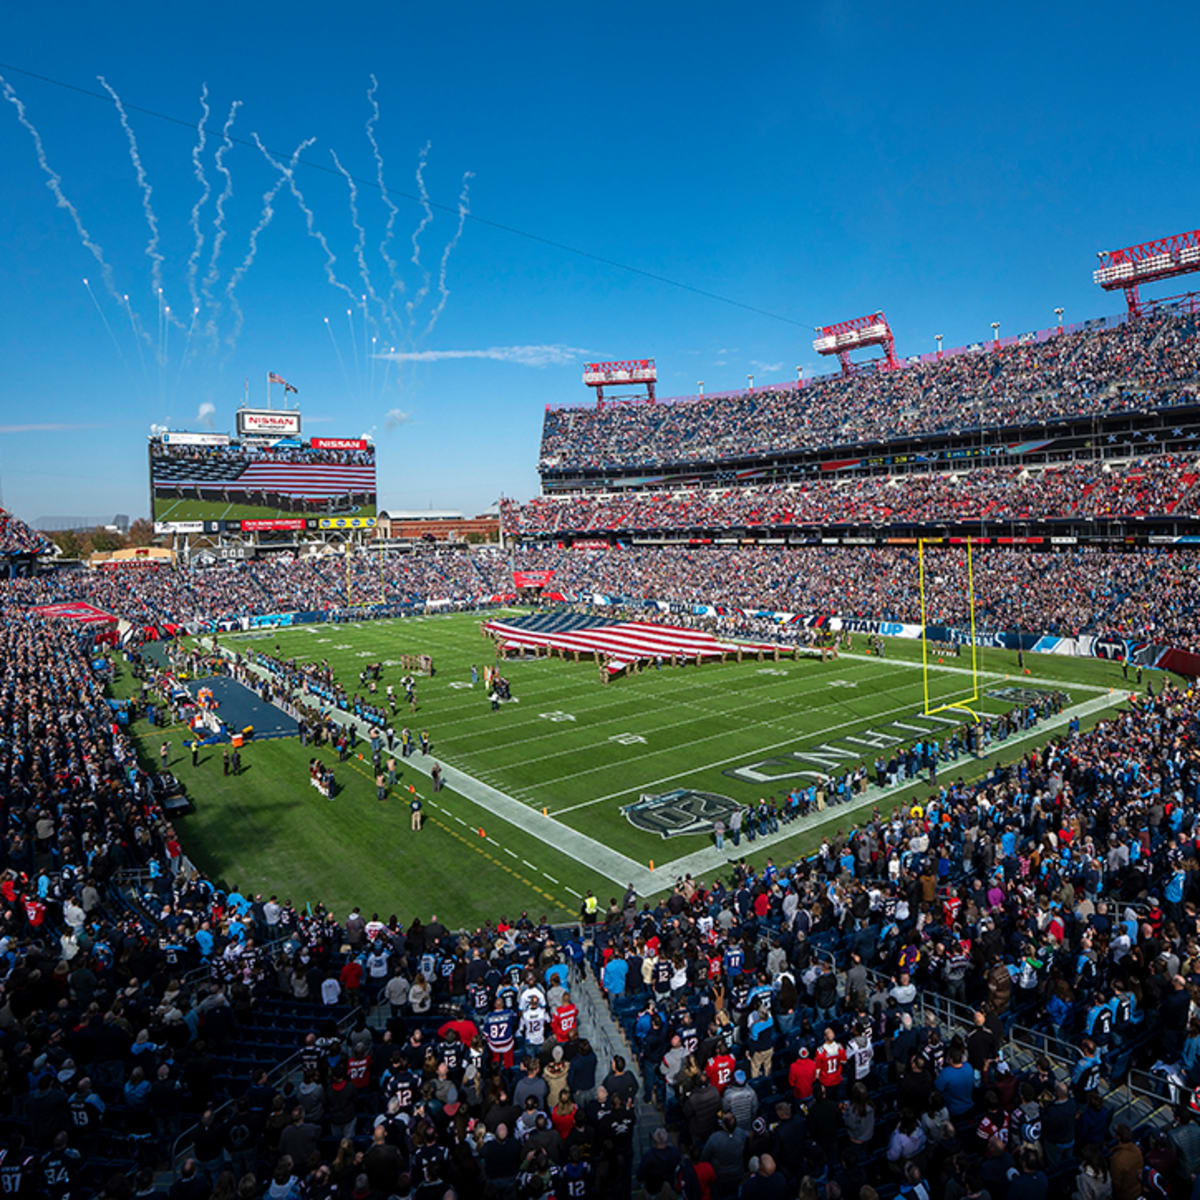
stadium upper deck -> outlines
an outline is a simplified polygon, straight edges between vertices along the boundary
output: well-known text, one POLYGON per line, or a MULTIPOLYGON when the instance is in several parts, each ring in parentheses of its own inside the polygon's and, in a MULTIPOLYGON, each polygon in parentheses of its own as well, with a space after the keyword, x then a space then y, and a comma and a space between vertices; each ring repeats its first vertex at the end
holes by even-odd
POLYGON ((986 430, 1043 429, 1049 424, 1196 406, 1200 371, 1200 320, 1191 301, 1165 307, 1133 321, 1119 316, 907 361, 896 371, 860 371, 848 377, 829 376, 789 385, 671 401, 550 409, 545 414, 539 466, 546 489, 614 483, 652 485, 659 480, 622 478, 630 473, 681 467, 736 469, 836 447, 958 438, 986 430))

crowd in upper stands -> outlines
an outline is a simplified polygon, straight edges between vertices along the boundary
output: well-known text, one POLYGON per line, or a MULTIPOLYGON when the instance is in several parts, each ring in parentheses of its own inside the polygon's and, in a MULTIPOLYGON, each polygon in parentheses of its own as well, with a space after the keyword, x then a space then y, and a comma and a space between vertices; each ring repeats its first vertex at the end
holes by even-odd
POLYGON ((940 433, 1034 422, 1070 416, 1193 403, 1200 370, 1200 344, 1194 315, 1164 311, 1136 322, 1107 322, 1103 329, 1081 329, 1027 342, 948 355, 936 363, 903 365, 896 370, 817 378, 801 386, 766 387, 720 397, 699 397, 676 403, 630 403, 548 410, 544 416, 540 469, 647 467, 683 462, 715 462, 726 458, 775 454, 865 440, 885 440, 900 435, 940 433))
POLYGON ((46 537, 4 509, 0 509, 0 555, 21 555, 46 553, 50 548, 50 542, 46 537))
POLYGON ((501 502, 505 532, 521 536, 582 532, 618 532, 859 523, 884 524, 905 522, 1004 521, 1032 519, 1097 519, 1200 514, 1200 470, 1194 458, 1158 455, 1122 463, 1073 462, 1032 469, 1013 467, 837 478, 825 475, 787 485, 731 487, 689 491, 640 491, 612 494, 538 497, 523 505, 501 502))

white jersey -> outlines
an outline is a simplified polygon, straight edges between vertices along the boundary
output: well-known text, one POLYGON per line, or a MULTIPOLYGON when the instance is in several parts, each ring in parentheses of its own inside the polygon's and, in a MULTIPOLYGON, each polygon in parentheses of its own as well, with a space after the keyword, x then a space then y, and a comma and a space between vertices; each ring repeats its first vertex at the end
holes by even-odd
POLYGON ((869 1073, 872 1067, 874 1052, 872 1040, 869 1035, 861 1035, 851 1039, 848 1045, 849 1056, 854 1062, 856 1080, 863 1080, 869 1073))
POLYGON ((536 1045, 542 1044, 545 1040, 545 1031, 550 1018, 544 1007, 536 1006, 526 1010, 521 1021, 520 1030, 527 1042, 536 1045))

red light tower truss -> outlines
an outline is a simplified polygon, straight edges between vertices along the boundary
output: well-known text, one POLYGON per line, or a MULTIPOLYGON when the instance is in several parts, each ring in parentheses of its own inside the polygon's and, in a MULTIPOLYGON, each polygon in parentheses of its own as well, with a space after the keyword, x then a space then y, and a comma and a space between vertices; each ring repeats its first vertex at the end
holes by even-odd
POLYGON ((1200 271, 1200 229, 1113 251, 1097 252, 1101 265, 1094 273, 1094 282, 1107 291, 1123 290, 1130 314, 1135 316, 1142 315, 1139 285, 1200 271))
POLYGON ((871 346, 883 346, 885 357, 883 364, 886 369, 893 369, 899 365, 895 354, 893 334, 883 312, 879 311, 870 315, 817 328, 818 336, 813 343, 814 350, 823 355, 837 355, 844 375, 853 373, 854 365, 848 356, 852 351, 871 346))
POLYGON ((655 359, 644 359, 586 364, 582 382, 596 390, 598 405, 604 402, 604 388, 631 386, 644 390, 645 398, 651 402, 655 401, 655 388, 657 379, 655 359))

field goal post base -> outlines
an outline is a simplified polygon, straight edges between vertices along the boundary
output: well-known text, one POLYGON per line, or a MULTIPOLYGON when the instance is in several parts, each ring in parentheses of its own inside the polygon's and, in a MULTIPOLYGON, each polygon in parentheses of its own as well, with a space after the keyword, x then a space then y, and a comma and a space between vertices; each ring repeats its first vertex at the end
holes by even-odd
MULTIPOLYGON (((975 598, 973 576, 972 538, 966 538, 967 568, 967 597, 969 618, 972 694, 964 699, 931 707, 930 701, 925 573, 924 546, 927 539, 918 537, 918 555, 924 714, 928 716, 951 710, 959 710, 968 713, 977 723, 980 719, 978 713, 969 706, 980 701, 979 689, 978 654, 975 633, 975 598)), ((938 544, 942 544, 941 539, 936 539, 938 544)))

